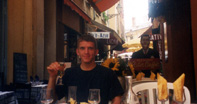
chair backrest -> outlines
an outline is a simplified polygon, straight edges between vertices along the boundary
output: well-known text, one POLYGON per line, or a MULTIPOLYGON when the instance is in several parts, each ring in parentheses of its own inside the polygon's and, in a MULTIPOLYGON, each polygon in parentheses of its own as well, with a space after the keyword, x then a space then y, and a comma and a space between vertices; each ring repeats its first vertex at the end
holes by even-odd
MULTIPOLYGON (((139 94, 139 92, 141 92, 140 95, 141 93, 141 98, 142 104, 145 104, 145 102, 149 102, 148 104, 161 104, 161 101, 158 100, 156 96, 157 96, 156 92, 157 86, 157 82, 147 82, 143 83, 140 83, 133 86, 132 88, 135 94, 139 94), (147 101, 145 101, 145 98, 143 97, 147 97, 147 101), (144 92, 147 91, 149 92, 144 92)), ((166 100, 164 104, 171 104, 173 95, 173 83, 168 82, 167 85, 169 92, 168 90, 169 97, 167 101, 166 100)), ((184 86, 184 91, 186 100, 185 100, 184 104, 191 104, 191 100, 190 93, 187 87, 184 86)))

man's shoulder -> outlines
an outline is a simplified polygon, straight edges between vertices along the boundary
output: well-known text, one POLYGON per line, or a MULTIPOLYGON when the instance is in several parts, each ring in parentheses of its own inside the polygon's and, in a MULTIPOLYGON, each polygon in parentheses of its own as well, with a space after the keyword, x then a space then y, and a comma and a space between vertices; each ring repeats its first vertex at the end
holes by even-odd
POLYGON ((149 48, 149 51, 154 53, 158 53, 158 51, 154 49, 149 48))
POLYGON ((132 54, 132 57, 135 57, 143 53, 142 49, 141 49, 137 51, 132 54))
POLYGON ((101 71, 99 72, 108 73, 112 73, 113 71, 109 68, 105 67, 101 65, 97 65, 97 70, 101 71))
POLYGON ((156 51, 154 49, 150 48, 148 49, 151 51, 156 51))
POLYGON ((101 65, 97 65, 97 68, 104 71, 106 70, 110 70, 110 69, 101 65))
POLYGON ((73 66, 71 67, 66 69, 67 72, 78 70, 80 67, 81 66, 73 66))
POLYGON ((143 50, 141 49, 137 51, 132 54, 138 54, 143 52, 143 50))

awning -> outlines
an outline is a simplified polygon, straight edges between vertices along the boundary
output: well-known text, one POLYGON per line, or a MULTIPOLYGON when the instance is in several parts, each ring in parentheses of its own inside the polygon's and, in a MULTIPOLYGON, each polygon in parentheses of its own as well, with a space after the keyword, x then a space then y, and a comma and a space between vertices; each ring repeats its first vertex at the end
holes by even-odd
POLYGON ((92 23, 91 26, 95 27, 100 30, 102 31, 109 32, 110 32, 110 39, 100 39, 100 42, 101 40, 104 44, 108 45, 111 45, 111 49, 116 50, 122 50, 125 48, 122 48, 122 44, 124 44, 124 42, 114 30, 108 27, 93 20, 90 22, 92 23))
POLYGON ((91 20, 92 25, 104 31, 109 31, 112 35, 112 37, 115 37, 119 42, 119 43, 123 44, 124 42, 114 30, 108 27, 93 20, 91 20))
POLYGON ((64 4, 65 4, 71 7, 71 9, 78 13, 83 19, 89 22, 91 21, 91 19, 84 11, 80 9, 80 7, 75 4, 72 0, 64 0, 64 4))
POLYGON ((141 35, 145 34, 152 35, 152 25, 141 35))
POLYGON ((105 11, 117 3, 119 0, 88 0, 88 1, 98 14, 99 14, 105 11))

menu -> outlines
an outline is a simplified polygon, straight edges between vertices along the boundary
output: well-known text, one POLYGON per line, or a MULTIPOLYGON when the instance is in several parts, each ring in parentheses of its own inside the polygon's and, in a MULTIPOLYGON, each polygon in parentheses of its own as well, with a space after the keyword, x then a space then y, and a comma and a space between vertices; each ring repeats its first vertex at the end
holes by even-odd
POLYGON ((14 66, 14 74, 12 75, 14 75, 13 79, 14 83, 26 83, 27 81, 27 55, 24 53, 14 53, 14 64, 13 62, 14 66))

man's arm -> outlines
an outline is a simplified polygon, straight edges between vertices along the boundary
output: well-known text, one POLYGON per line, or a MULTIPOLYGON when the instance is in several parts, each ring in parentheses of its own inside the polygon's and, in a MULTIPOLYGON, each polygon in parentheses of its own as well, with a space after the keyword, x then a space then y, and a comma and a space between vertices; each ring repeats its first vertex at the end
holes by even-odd
POLYGON ((112 99, 112 104, 120 104, 121 100, 121 96, 118 96, 114 97, 114 99, 112 99))
POLYGON ((52 89, 53 93, 54 101, 56 101, 58 99, 56 94, 55 85, 56 81, 56 77, 49 77, 49 79, 47 89, 52 89))
POLYGON ((57 62, 53 62, 55 63, 51 63, 47 68, 49 75, 49 79, 47 89, 52 89, 53 90, 53 94, 54 100, 55 101, 58 99, 55 88, 56 80, 58 74, 58 70, 60 70, 61 69, 59 63, 57 62))

